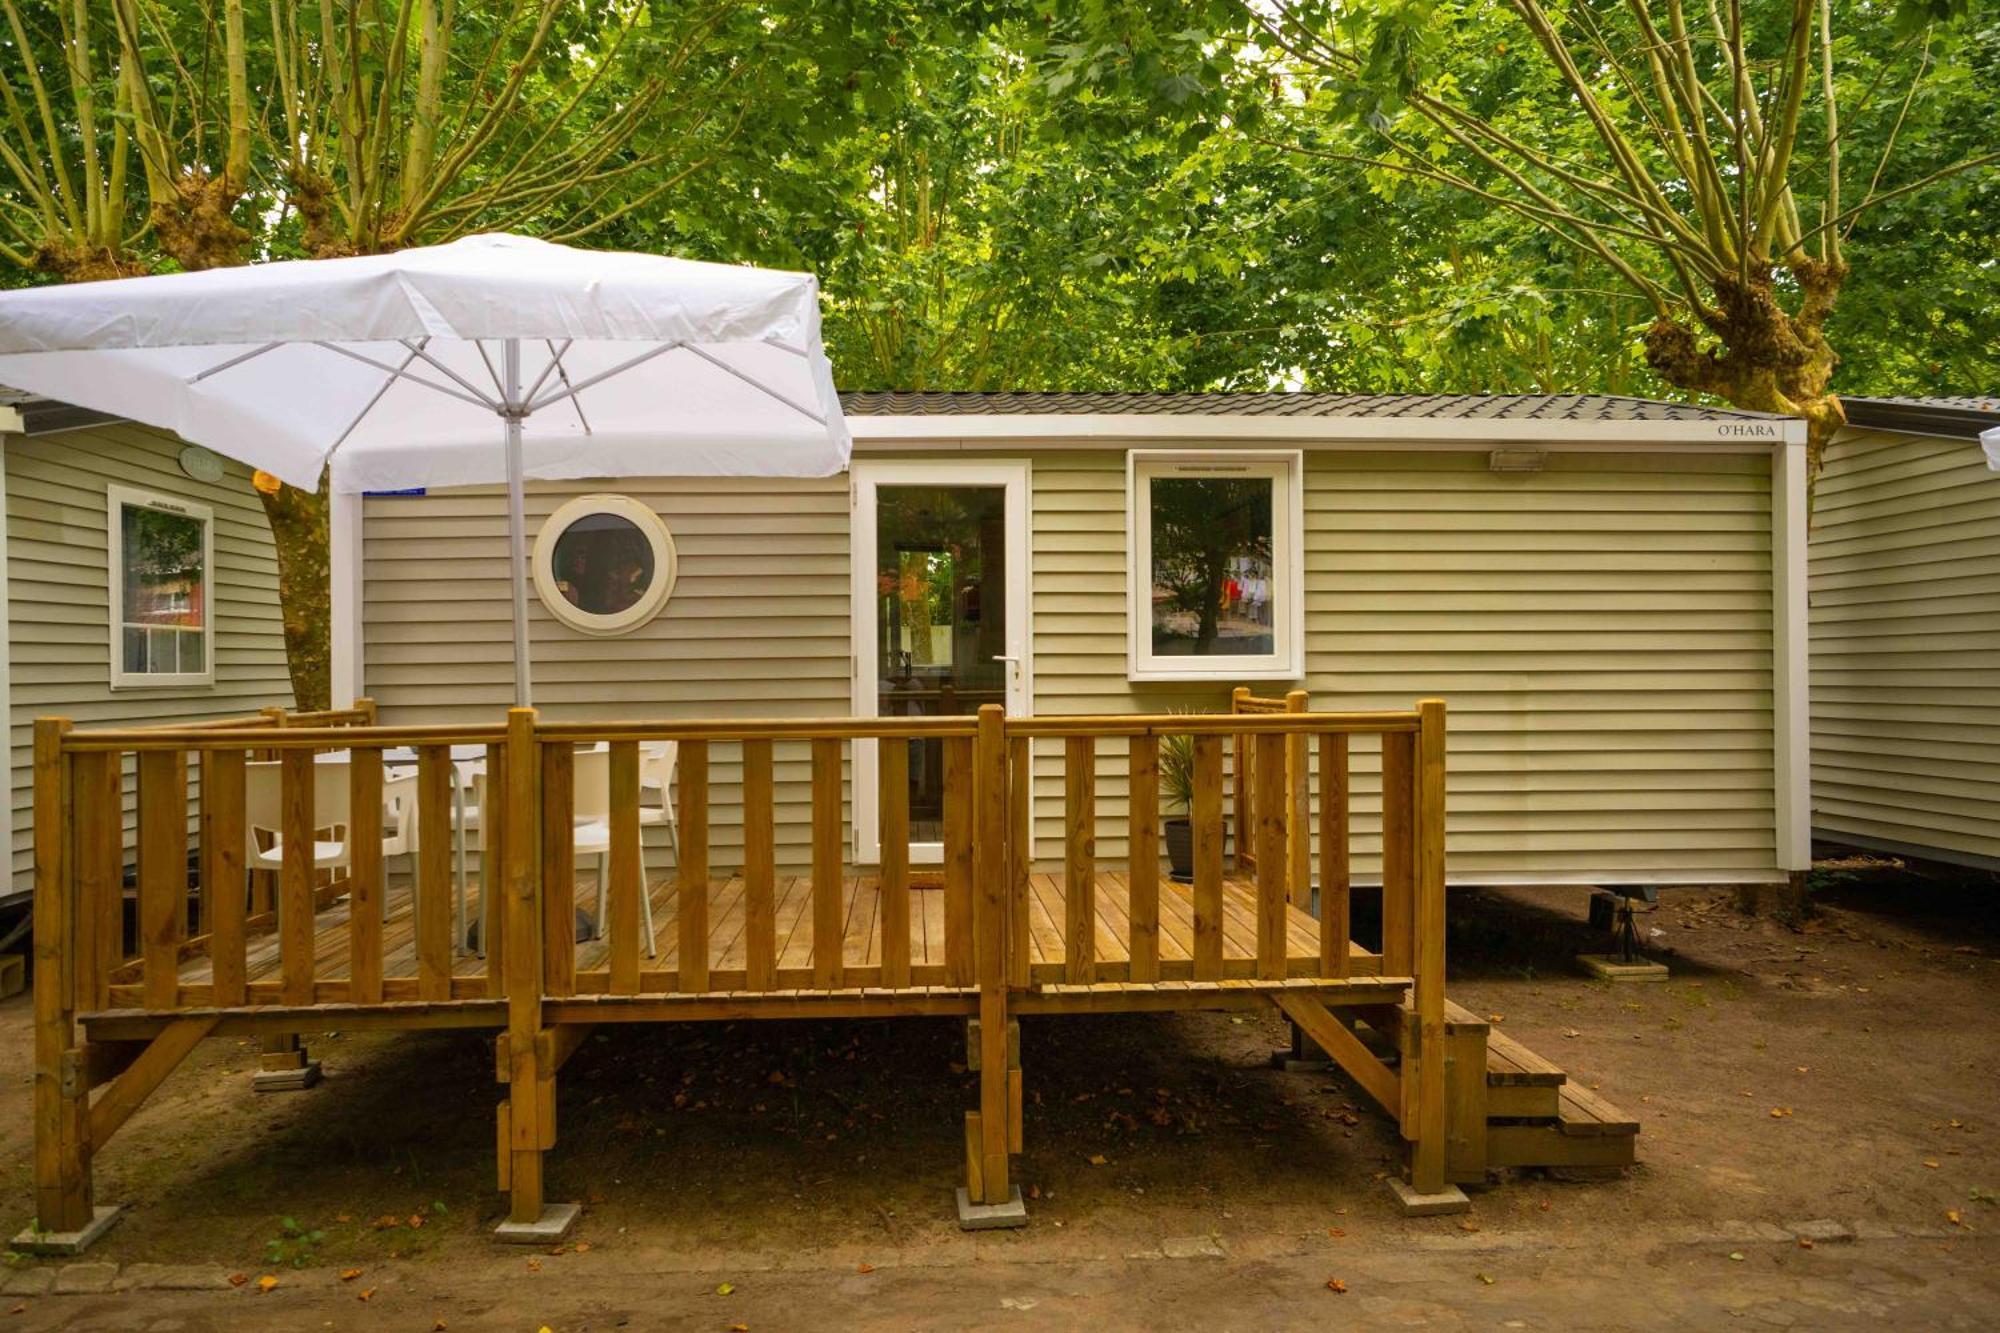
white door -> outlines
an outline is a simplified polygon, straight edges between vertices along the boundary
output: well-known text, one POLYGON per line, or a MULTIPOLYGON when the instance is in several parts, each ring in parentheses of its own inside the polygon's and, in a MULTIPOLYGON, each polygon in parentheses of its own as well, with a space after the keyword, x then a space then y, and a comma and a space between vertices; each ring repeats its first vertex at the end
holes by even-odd
MULTIPOLYGON (((1001 703, 1012 716, 1031 712, 1028 592, 1028 466, 1025 462, 945 461, 863 462, 852 465, 852 626, 855 666, 853 704, 857 717, 973 714, 984 703, 1001 703)), ((938 862, 942 856, 942 742, 911 740, 909 757, 911 862, 938 862)), ((856 862, 876 865, 880 858, 876 743, 857 741, 854 754, 853 796, 856 862)))

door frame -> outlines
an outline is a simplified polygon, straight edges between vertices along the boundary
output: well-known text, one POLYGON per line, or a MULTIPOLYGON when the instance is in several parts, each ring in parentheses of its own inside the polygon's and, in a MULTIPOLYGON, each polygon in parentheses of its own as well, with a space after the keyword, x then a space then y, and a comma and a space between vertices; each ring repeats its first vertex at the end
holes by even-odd
MULTIPOLYGON (((1033 643, 1030 592, 1031 548, 1030 499, 1031 463, 1018 459, 857 460, 850 465, 850 621, 852 708, 857 719, 878 716, 878 685, 873 649, 878 629, 874 581, 877 532, 877 488, 883 485, 977 485, 1003 488, 1007 568, 1005 572, 1008 652, 1017 659, 1008 681, 1006 709, 1009 716, 1033 715, 1033 643)), ((877 741, 858 739, 853 743, 852 816, 854 860, 859 865, 880 864, 877 741)), ((935 864, 942 860, 941 843, 912 843, 911 864, 935 864)))

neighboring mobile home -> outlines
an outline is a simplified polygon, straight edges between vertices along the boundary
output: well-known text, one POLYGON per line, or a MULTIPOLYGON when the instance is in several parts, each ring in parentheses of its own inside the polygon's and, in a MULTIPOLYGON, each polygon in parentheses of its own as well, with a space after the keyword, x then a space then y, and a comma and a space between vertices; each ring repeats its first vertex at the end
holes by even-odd
POLYGON ((2000 424, 2000 396, 1955 398, 1845 400, 1850 423, 1830 444, 1816 490, 1810 545, 1813 832, 1825 841, 1990 869, 2000 869, 2000 568, 2000 475, 1988 467, 1977 436, 2000 424))
MULTIPOLYGON (((1803 424, 1756 414, 1601 396, 852 394, 845 401, 856 443, 851 475, 814 480, 638 478, 529 486, 535 703, 551 718, 813 716, 964 711, 993 700, 1017 715, 1224 709, 1237 684, 1267 695, 1306 689, 1315 709, 1373 708, 1436 694, 1450 703, 1450 878, 1459 883, 1775 882, 1807 867, 1803 424)), ((490 721, 512 699, 505 510, 497 487, 335 499, 335 697, 374 696, 386 722, 490 721)), ((1035 851, 1058 858, 1063 844, 1060 747, 1036 750, 1035 851)), ((848 785, 854 860, 874 860, 874 746, 857 743, 848 785)), ((780 838, 804 839, 809 775, 779 767, 780 838)), ((912 818, 922 828, 939 778, 919 746, 911 760, 912 818)), ((1122 828, 1121 759, 1109 755, 1099 809, 1122 828)), ((1356 805, 1376 801, 1375 755, 1356 752, 1356 805)), ((718 764, 711 799, 720 811, 736 799, 738 774, 718 764)), ((1356 873, 1371 875, 1376 848, 1356 842, 1356 873)), ((778 851, 803 862, 803 840, 778 851)))
POLYGON ((31 731, 36 716, 61 715, 87 726, 155 723, 242 714, 293 704, 285 656, 272 537, 247 468, 161 431, 15 393, 0 396, 0 492, 5 498, 5 543, 0 549, 0 624, 7 638, 0 654, 0 696, 8 706, 12 802, 9 883, 0 893, 0 908, 25 903, 32 889, 31 731))

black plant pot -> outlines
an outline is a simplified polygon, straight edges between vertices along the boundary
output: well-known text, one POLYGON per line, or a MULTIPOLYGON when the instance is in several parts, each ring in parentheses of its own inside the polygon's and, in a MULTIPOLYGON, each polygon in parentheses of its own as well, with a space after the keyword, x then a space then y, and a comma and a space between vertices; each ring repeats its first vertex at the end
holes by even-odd
POLYGON ((1178 883, 1192 883, 1192 839, 1191 820, 1186 817, 1165 819, 1163 826, 1171 878, 1178 883))

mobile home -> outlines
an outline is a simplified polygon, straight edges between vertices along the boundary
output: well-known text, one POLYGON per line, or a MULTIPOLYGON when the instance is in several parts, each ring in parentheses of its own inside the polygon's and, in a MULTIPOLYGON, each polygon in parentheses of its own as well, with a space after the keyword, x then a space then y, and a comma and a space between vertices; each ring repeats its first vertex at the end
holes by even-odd
POLYGON ((2000 563, 2000 479, 1981 450, 1980 433, 2000 425, 2000 397, 1845 400, 1850 423, 1830 444, 1816 490, 1810 545, 1813 833, 1826 842, 2000 870, 2000 563))
MULTIPOLYGON (((1268 695, 1304 689, 1314 709, 1368 708, 1433 693, 1451 706, 1450 874, 1454 883, 1773 883, 1807 867, 1802 433, 1799 422, 1735 411, 1599 396, 876 393, 845 398, 856 449, 849 474, 818 480, 632 478, 529 486, 535 703, 554 718, 894 715, 970 711, 989 701, 1019 716, 1225 709, 1237 685, 1268 695)), ((510 701, 511 651, 504 509, 498 488, 338 498, 334 522, 336 698, 369 695, 385 720, 487 720, 510 701)), ((1033 834, 1038 858, 1061 854, 1061 748, 1037 747, 1033 834)), ((872 864, 876 781, 873 746, 859 747, 848 780, 850 856, 872 864)), ((919 754, 909 779, 919 823, 938 782, 919 754)), ((780 806, 809 800, 806 773, 778 773, 780 806)), ((740 774, 718 769, 714 800, 735 801, 740 774)), ((1371 802, 1376 778, 1357 755, 1356 801, 1371 802)))

